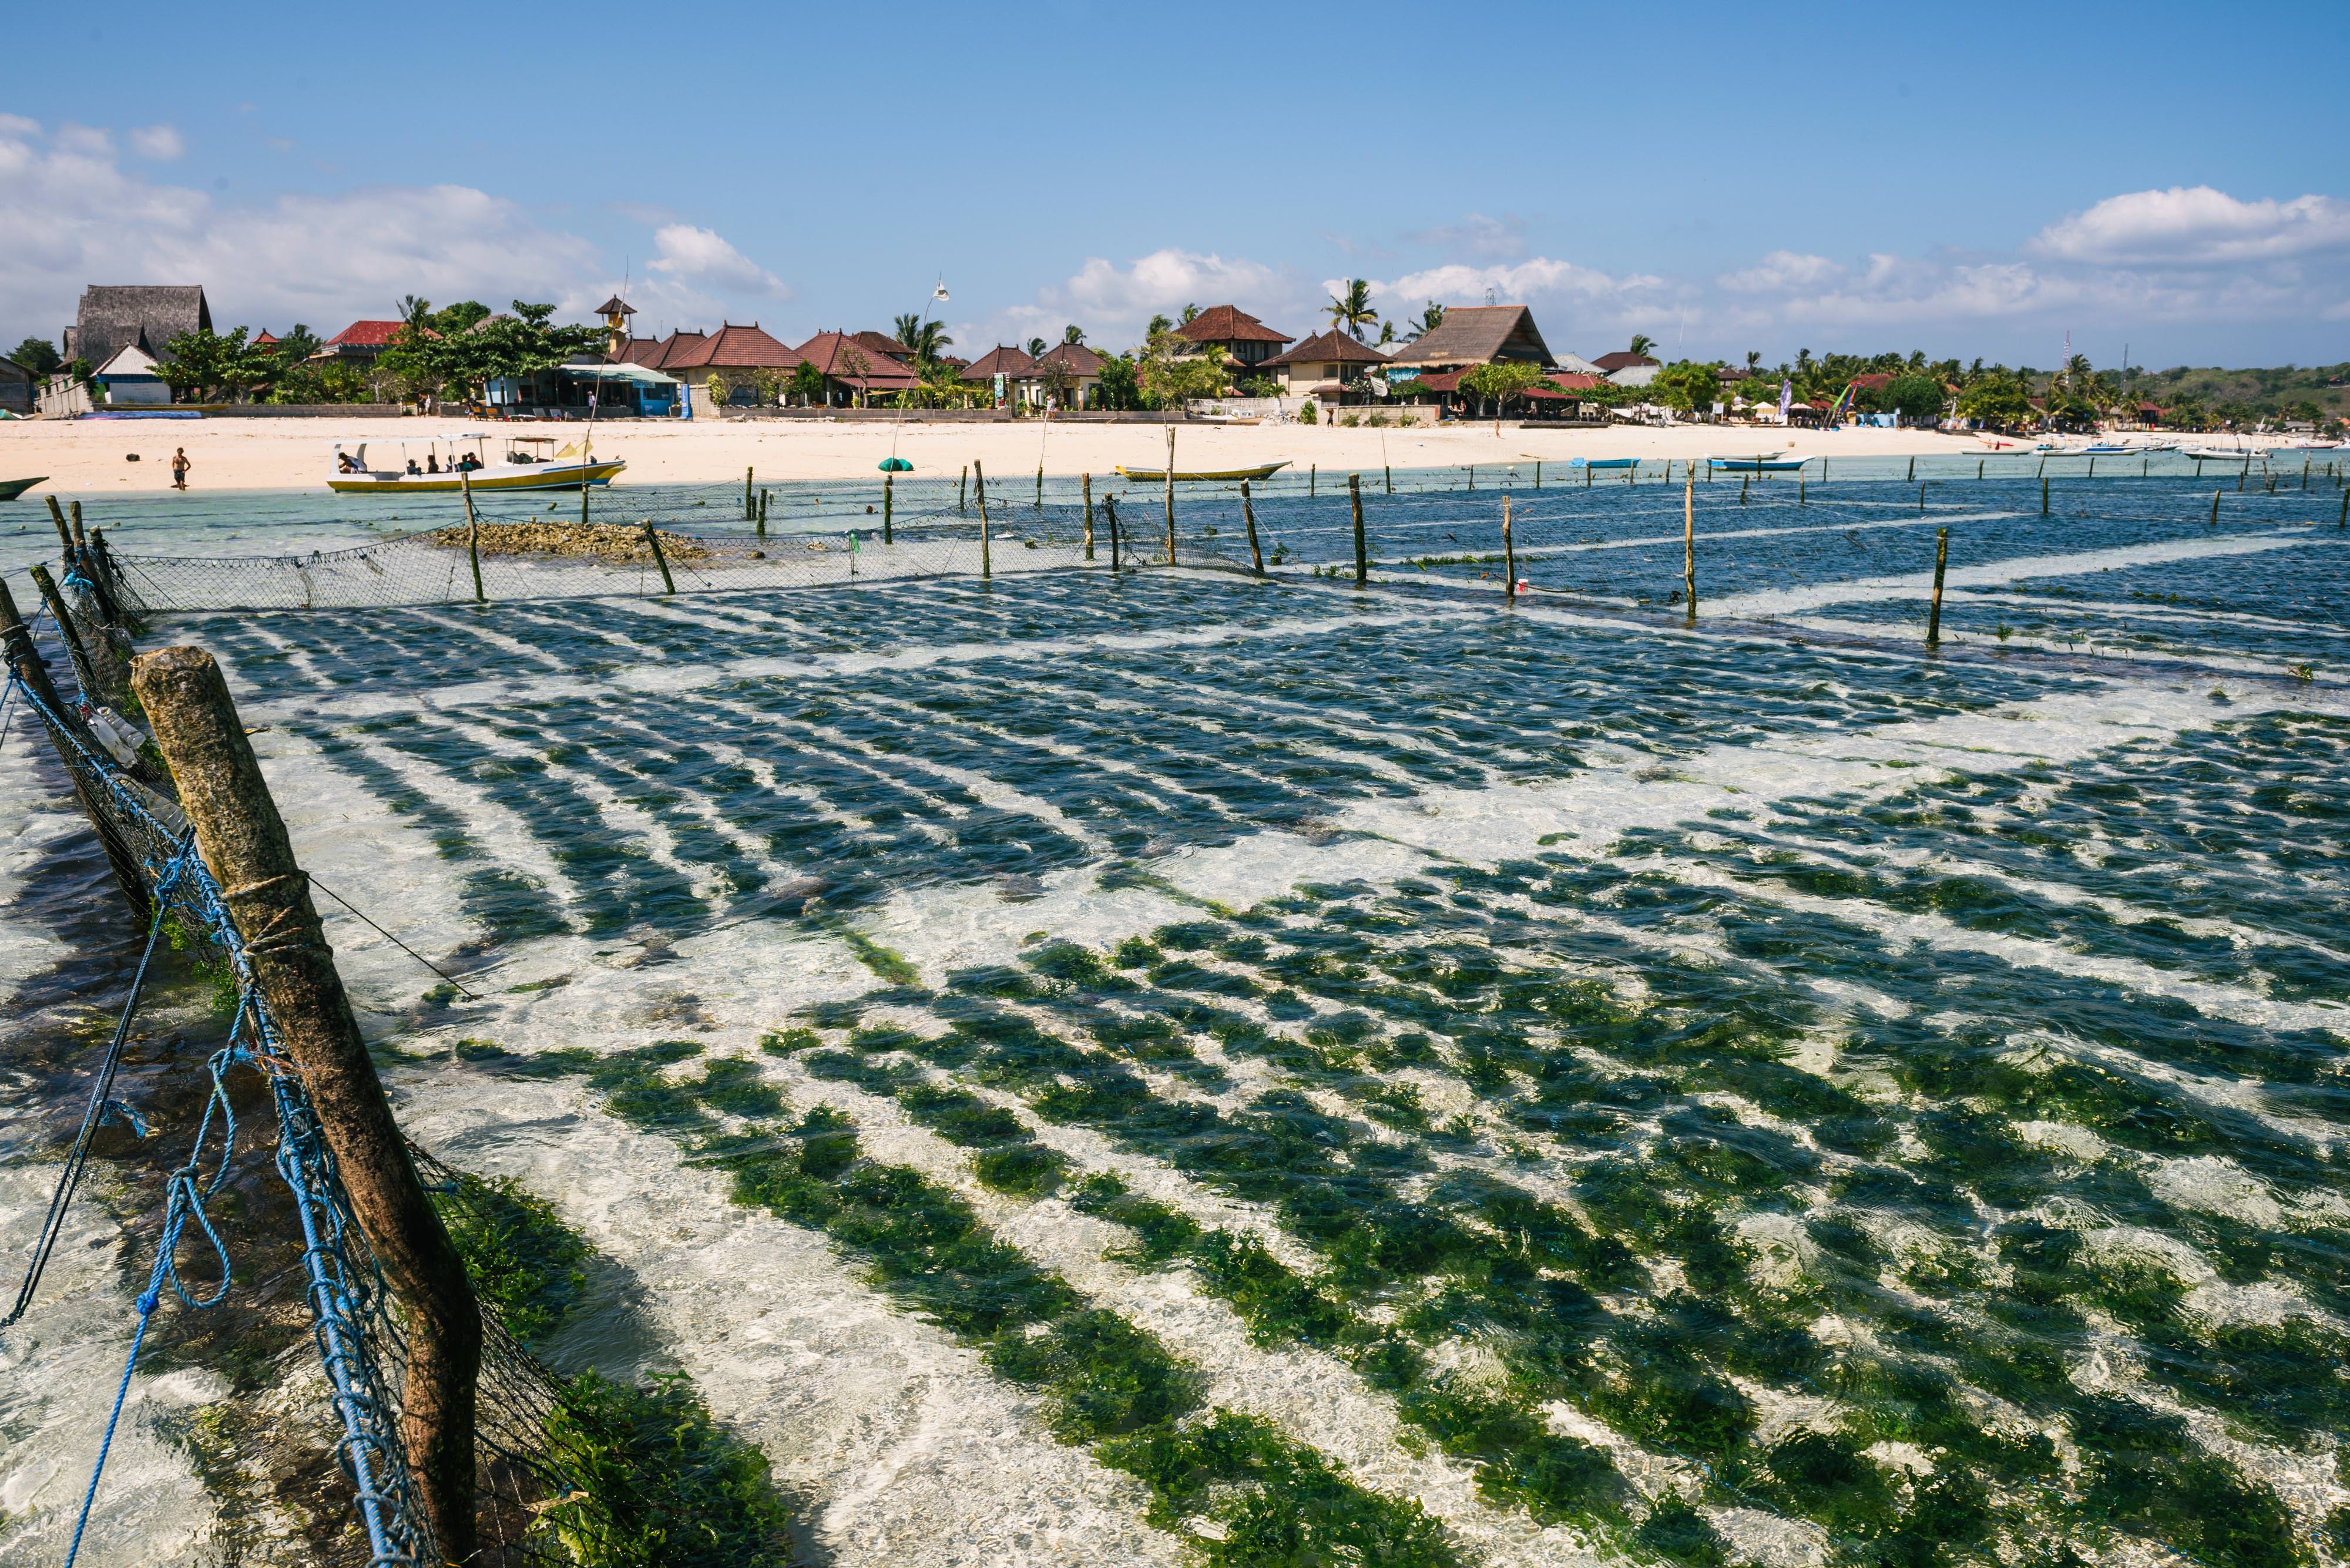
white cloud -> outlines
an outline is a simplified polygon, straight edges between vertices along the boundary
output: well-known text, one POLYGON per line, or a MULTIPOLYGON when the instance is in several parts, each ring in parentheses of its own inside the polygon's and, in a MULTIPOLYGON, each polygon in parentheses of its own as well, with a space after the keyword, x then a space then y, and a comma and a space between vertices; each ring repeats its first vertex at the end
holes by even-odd
POLYGON ((712 229, 673 223, 659 228, 654 237, 660 254, 649 264, 651 270, 691 287, 715 289, 730 295, 788 298, 791 292, 779 277, 754 262, 712 229))
POLYGON ((328 333, 359 317, 390 317, 400 296, 411 292, 445 302, 472 296, 502 306, 509 298, 593 297, 603 270, 595 248, 579 236, 544 227, 518 204, 466 186, 376 187, 328 194, 288 194, 260 205, 224 205, 198 189, 146 181, 120 168, 106 132, 68 127, 45 139, 36 123, 13 119, 0 125, 0 232, 11 235, 10 266, 0 270, 0 314, 11 329, 54 337, 88 283, 132 281, 204 284, 221 323, 285 326, 297 319, 328 333))
POLYGON ((1399 302, 1429 298, 1443 304, 1478 304, 1490 287, 1500 303, 1531 303, 1546 297, 1586 301, 1610 301, 1664 286, 1664 279, 1645 274, 1620 277, 1552 257, 1535 257, 1518 263, 1475 266, 1457 262, 1411 273, 1392 280, 1373 282, 1373 295, 1399 302))
POLYGON ((2043 230, 2029 247, 2037 254, 2075 262, 2188 267, 2273 260, 2329 251, 2350 251, 2350 202, 2313 193, 2289 201, 2241 201, 2209 186, 2144 191, 2109 197, 2043 230))
POLYGON ((161 161, 175 161, 185 155, 185 142, 180 131, 168 123, 131 130, 127 135, 132 149, 141 158, 161 161))
POLYGON ((1844 272, 1837 265, 1823 257, 1781 250, 1768 253, 1756 266, 1722 275, 1715 280, 1720 286, 1733 293, 1762 293, 1823 286, 1844 272))
POLYGON ((1191 252, 1170 246, 1140 257, 1121 267, 1103 258, 1090 258, 1061 284, 1037 290, 1034 304, 1013 306, 957 331, 959 351, 980 351, 998 341, 1021 341, 1033 335, 1057 339, 1062 325, 1073 322, 1086 327, 1088 342, 1106 348, 1137 342, 1150 315, 1175 315, 1186 305, 1235 304, 1284 331, 1297 330, 1296 325, 1281 319, 1305 307, 1297 280, 1280 270, 1249 259, 1191 252))

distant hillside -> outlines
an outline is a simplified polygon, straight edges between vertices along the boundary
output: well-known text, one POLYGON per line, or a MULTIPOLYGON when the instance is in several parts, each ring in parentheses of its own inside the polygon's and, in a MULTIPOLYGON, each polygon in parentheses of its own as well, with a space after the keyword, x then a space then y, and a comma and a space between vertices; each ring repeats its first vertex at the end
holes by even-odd
POLYGON ((2123 389, 2133 400, 2150 401, 2166 407, 2183 399, 2193 400, 2220 418, 2240 417, 2239 410, 2262 418, 2308 417, 2297 405, 2311 404, 2327 420, 2350 419, 2350 362, 2313 368, 2236 369, 2178 367, 2161 371, 2129 371, 2123 389))

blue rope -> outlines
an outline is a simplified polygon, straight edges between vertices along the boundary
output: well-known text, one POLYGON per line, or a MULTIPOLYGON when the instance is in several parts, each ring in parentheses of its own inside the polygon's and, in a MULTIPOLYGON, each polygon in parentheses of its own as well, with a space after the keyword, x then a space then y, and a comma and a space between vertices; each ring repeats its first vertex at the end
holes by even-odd
POLYGON ((109 1095, 167 913, 169 892, 195 861, 192 832, 182 837, 182 847, 156 886, 151 925, 127 999, 94 1083, 90 1101, 58 1180, 33 1259, 14 1305, 0 1325, 5 1328, 17 1323, 30 1305, 55 1246, 98 1128, 110 1120, 117 1106, 109 1095))

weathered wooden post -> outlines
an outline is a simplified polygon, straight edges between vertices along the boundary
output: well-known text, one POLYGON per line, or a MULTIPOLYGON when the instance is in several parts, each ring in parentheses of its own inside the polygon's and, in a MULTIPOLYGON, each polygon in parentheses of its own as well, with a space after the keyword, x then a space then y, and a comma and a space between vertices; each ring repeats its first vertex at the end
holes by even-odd
POLYGON ((1921 514, 1926 511, 1926 493, 1930 481, 1920 483, 1918 487, 1918 509, 1921 514))
POLYGON ((64 511, 56 495, 52 493, 45 496, 49 514, 56 527, 60 542, 61 558, 69 566, 71 562, 73 548, 73 537, 64 511))
POLYGON ((1044 483, 1044 464, 1041 459, 1036 473, 1035 492, 1034 504, 1037 509, 1041 511, 1042 504, 1042 493, 1044 483))
POLYGON ((1261 577, 1266 576, 1253 511, 1250 483, 1247 479, 1242 479, 1240 484, 1244 523, 1254 574, 1261 577))
POLYGON ((180 790, 196 845, 244 944, 253 979, 276 1026, 277 1038, 297 1067, 359 1227, 401 1304, 407 1340, 400 1434, 438 1552, 444 1563, 470 1563, 475 1545, 475 1401, 483 1319, 466 1270, 417 1175, 338 972, 307 885, 219 669, 208 652, 177 646, 142 656, 134 663, 133 682, 180 790))
POLYGON ((1586 476, 1586 488, 1591 487, 1593 482, 1593 469, 1587 461, 1584 463, 1584 470, 1586 476))
POLYGON ((1309 462, 1309 498, 1315 497, 1317 491, 1318 465, 1309 462))
POLYGON ((1502 528, 1505 562, 1505 603, 1513 605, 1517 588, 1513 527, 1512 498, 1506 492, 1503 497, 1502 528))
POLYGON ((1364 587, 1367 579, 1367 550, 1363 510, 1359 493, 1358 475, 1349 474, 1348 484, 1352 511, 1356 569, 1355 577, 1357 587, 1364 587))
POLYGON ((1985 465, 1986 460, 1979 458, 1978 470, 1978 481, 1981 481, 1985 476, 1985 465))
MULTIPOLYGON (((1742 486, 1739 503, 1742 506, 1747 504, 1749 488, 1752 475, 1742 475, 1742 486)), ((1694 469, 1692 469, 1690 482, 1693 486, 1694 477, 1694 469)))
POLYGON ((1914 454, 1908 458, 1908 472, 1904 483, 1912 483, 1915 479, 1915 458, 1914 454))
POLYGON ((886 545, 893 543, 894 473, 885 474, 882 502, 882 526, 883 541, 886 545))
POLYGON ((1109 533, 1111 570, 1114 577, 1120 569, 1120 535, 1114 494, 1106 494, 1103 502, 1109 533))
POLYGON ((2050 493, 2049 481, 2043 475, 2041 482, 2043 493, 2042 495, 2041 514, 2047 515, 2050 510, 2049 493, 2050 493))
POLYGON ((674 583, 652 520, 647 517, 643 522, 642 530, 664 584, 664 594, 674 595, 674 583))
POLYGON ((1383 462, 1383 472, 1386 493, 1390 494, 1394 493, 1391 464, 1383 462))
POLYGON ((2343 493, 2342 504, 2337 521, 2337 531, 2350 529, 2350 489, 2345 489, 2343 493))
POLYGON ((113 683, 107 680, 80 638, 79 630, 55 580, 44 564, 36 561, 29 564, 28 570, 57 626, 60 641, 67 652, 83 696, 88 701, 120 706, 120 699, 113 683))
POLYGON ((2209 522, 2210 525, 2216 526, 2219 517, 2221 496, 2221 491, 2215 489, 2213 495, 2209 522))
POLYGON ((1542 487, 1542 461, 1537 459, 1534 465, 1534 486, 1537 491, 1542 487))
POLYGON ((1799 482, 1798 502, 1799 507, 1804 506, 1807 504, 1806 499, 1807 482, 1804 475, 1799 474, 1799 482))
POLYGON ((91 757, 102 754, 95 740, 83 730, 78 713, 63 702, 4 581, 0 577, 0 653, 26 689, 68 732, 60 736, 45 722, 35 722, 47 734, 86 815, 99 838, 121 894, 135 919, 143 924, 151 918, 147 882, 137 855, 114 828, 99 803, 88 791, 72 748, 78 742, 91 757))
POLYGON ((460 470, 460 478, 464 507, 468 521, 468 551, 476 603, 486 602, 479 555, 479 522, 470 489, 470 471, 460 470))
POLYGON ((1694 559, 1694 489, 1695 469, 1693 464, 1685 482, 1684 512, 1684 598, 1688 618, 1693 621, 1697 612, 1694 559))
POLYGON ((743 498, 743 521, 755 521, 755 515, 754 495, 754 467, 746 465, 743 498))
POLYGON ((969 465, 965 464, 959 478, 958 486, 958 515, 966 513, 966 488, 969 477, 969 465))
POLYGON ((1939 630, 1948 554, 1949 532, 1947 527, 1938 528, 1936 558, 1930 599, 1927 644, 1929 649, 1939 644, 1939 630))
POLYGON ((1176 432, 1171 422, 1167 429, 1167 450, 1164 477, 1164 502, 1167 562, 1171 567, 1176 563, 1176 524, 1174 484, 1176 432))
POLYGON ((984 484, 983 465, 975 459, 972 465, 976 479, 974 493, 980 516, 981 573, 983 579, 992 579, 991 531, 984 484))
POLYGON ((766 536, 771 498, 771 491, 763 487, 760 492, 755 534, 757 537, 764 540, 766 536))
POLYGON ((1473 493, 1475 487, 1474 483, 1474 467, 1473 463, 1467 466, 1467 489, 1473 493))
POLYGON ((1096 542, 1095 537, 1094 508, 1090 484, 1090 472, 1081 473, 1081 482, 1083 503, 1084 558, 1088 561, 1095 559, 1096 542))

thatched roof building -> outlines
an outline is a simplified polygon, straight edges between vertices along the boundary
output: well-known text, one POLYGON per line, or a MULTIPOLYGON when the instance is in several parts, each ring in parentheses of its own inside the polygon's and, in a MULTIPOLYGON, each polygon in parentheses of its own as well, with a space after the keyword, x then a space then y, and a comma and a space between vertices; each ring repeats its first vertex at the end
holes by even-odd
POLYGON ((83 358, 94 366, 109 361, 124 347, 138 347, 151 357, 165 357, 168 340, 182 333, 211 328, 213 324, 203 286, 88 286, 80 299, 76 324, 64 329, 64 353, 66 359, 83 358))
POLYGON ((1524 362, 1545 368, 1555 362, 1534 321, 1530 310, 1523 306, 1448 306, 1439 326, 1400 348, 1393 355, 1390 363, 1407 369, 1447 369, 1501 362, 1524 362))

